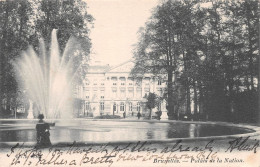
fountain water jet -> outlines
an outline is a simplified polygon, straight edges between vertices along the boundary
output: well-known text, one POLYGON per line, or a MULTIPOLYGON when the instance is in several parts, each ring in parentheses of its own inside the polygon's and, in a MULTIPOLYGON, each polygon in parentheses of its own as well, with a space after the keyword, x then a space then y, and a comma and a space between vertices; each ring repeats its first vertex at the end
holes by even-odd
MULTIPOLYGON (((34 116, 38 115, 39 113, 44 114, 46 118, 71 118, 73 109, 72 104, 72 81, 75 74, 73 72, 72 59, 69 54, 72 48, 73 41, 72 37, 68 42, 64 51, 63 56, 60 56, 56 30, 52 30, 52 35, 50 48, 49 57, 47 57, 45 46, 43 39, 40 39, 39 52, 39 57, 30 45, 27 50, 22 52, 22 57, 14 63, 17 72, 18 80, 19 85, 28 92, 29 99, 34 102, 34 109, 38 107, 38 111, 34 111, 34 116)), ((30 108, 32 107, 30 103, 30 108)))

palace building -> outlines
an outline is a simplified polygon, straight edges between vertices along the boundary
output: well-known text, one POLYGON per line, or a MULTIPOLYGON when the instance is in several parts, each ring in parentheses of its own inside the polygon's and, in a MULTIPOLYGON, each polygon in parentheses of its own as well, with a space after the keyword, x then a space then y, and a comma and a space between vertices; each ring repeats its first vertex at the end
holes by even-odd
MULTIPOLYGON (((130 74, 131 70, 134 66, 134 61, 127 61, 117 66, 111 67, 108 65, 93 65, 88 67, 88 71, 84 81, 82 85, 77 88, 77 98, 81 99, 84 103, 84 107, 82 107, 81 111, 81 115, 88 116, 97 116, 106 114, 111 115, 118 115, 122 116, 125 111, 126 116, 135 116, 139 111, 143 116, 147 116, 150 110, 146 109, 144 102, 147 100, 143 98, 151 92, 156 94, 162 96, 164 88, 166 87, 166 83, 154 76, 150 74, 146 74, 139 78, 133 78, 130 74)), ((162 111, 162 117, 166 117, 167 114, 166 109, 166 104, 164 100, 163 102, 153 109, 152 115, 155 115, 155 111, 162 111)))

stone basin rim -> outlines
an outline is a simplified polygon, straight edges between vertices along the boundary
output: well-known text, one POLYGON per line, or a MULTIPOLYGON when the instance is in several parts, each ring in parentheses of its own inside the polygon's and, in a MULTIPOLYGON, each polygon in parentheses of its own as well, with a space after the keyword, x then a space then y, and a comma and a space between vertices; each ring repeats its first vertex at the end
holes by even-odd
MULTIPOLYGON (((74 120, 91 121, 95 121, 114 122, 141 122, 160 123, 176 123, 195 124, 205 124, 214 125, 229 126, 234 127, 241 128, 253 131, 255 132, 260 131, 260 126, 246 124, 246 123, 239 124, 235 123, 225 122, 215 121, 217 122, 209 121, 190 121, 172 120, 137 120, 119 119, 89 119, 79 118, 76 118, 72 119, 44 119, 48 121, 45 122, 52 121, 58 120, 56 121, 63 120, 74 120)), ((39 119, 0 119, 0 121, 23 121, 28 120, 32 121, 36 121, 39 119)), ((200 138, 202 137, 198 137, 196 138, 200 138)), ((230 136, 232 135, 227 135, 230 136)), ((247 132, 246 134, 248 134, 247 132)))
MULTIPOLYGON (((246 124, 237 124, 225 122, 216 122, 208 121, 204 122, 198 121, 190 121, 168 120, 127 120, 121 119, 123 120, 107 119, 86 119, 78 118, 73 120, 95 121, 102 121, 123 122, 142 122, 163 123, 177 123, 198 124, 204 124, 217 125, 228 126, 246 129, 254 132, 250 132, 241 134, 226 135, 220 136, 207 136, 203 137, 181 138, 176 138, 162 139, 130 140, 125 140, 105 142, 100 141, 98 142, 93 141, 89 142, 86 142, 82 141, 76 142, 77 146, 85 146, 93 144, 99 145, 100 144, 118 144, 135 143, 140 142, 161 143, 168 143, 175 142, 181 140, 184 142, 195 141, 215 140, 232 139, 240 137, 249 137, 260 136, 260 127, 246 124)), ((0 148, 13 146, 18 143, 22 144, 24 143, 25 148, 26 147, 30 147, 35 146, 35 142, 4 142, 0 142, 0 148)), ((74 142, 72 141, 66 141, 62 142, 52 142, 53 146, 68 147, 68 144, 72 144, 74 142)), ((3 120, 11 120, 9 121, 16 120, 14 121, 21 120, 29 120, 27 119, 0 119, 0 121, 3 120)), ((48 120, 65 120, 63 119, 45 119, 48 120)), ((32 120, 39 120, 37 119, 29 119, 32 120)))

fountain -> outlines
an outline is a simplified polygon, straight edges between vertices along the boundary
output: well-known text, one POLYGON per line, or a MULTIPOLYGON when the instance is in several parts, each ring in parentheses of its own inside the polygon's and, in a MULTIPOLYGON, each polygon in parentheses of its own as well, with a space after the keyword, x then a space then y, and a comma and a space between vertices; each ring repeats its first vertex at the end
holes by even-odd
POLYGON ((28 118, 33 118, 32 112, 33 102, 36 106, 34 108, 34 116, 36 116, 40 113, 45 115, 46 118, 72 118, 72 83, 74 75, 73 73, 72 62, 73 61, 71 57, 72 46, 74 39, 72 38, 69 40, 65 48, 62 57, 60 54, 59 47, 57 39, 57 29, 52 31, 51 43, 49 51, 45 48, 44 40, 40 38, 39 51, 39 57, 30 45, 26 51, 22 51, 22 57, 15 61, 14 65, 16 69, 17 73, 18 82, 22 89, 27 90, 30 101, 30 106, 28 118), (37 110, 35 112, 35 108, 39 109, 37 110))

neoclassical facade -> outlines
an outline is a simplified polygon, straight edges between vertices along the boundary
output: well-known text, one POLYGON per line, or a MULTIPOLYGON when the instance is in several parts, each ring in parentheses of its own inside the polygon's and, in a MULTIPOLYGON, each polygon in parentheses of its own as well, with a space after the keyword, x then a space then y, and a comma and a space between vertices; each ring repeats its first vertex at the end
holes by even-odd
MULTIPOLYGON (((128 61, 114 67, 110 67, 109 65, 96 65, 88 67, 88 72, 86 76, 83 84, 78 90, 77 96, 84 101, 85 105, 81 114, 95 116, 106 114, 112 115, 113 114, 122 116, 125 111, 126 116, 135 116, 139 111, 143 115, 147 115, 148 111, 143 103, 147 100, 143 97, 150 92, 156 93, 157 95, 162 96, 163 89, 166 87, 166 83, 157 78, 152 75, 147 74, 139 78, 135 78, 131 77, 130 73, 135 63, 131 61, 128 61)), ((153 115, 155 115, 154 112, 160 110, 163 112, 163 116, 167 115, 166 112, 166 106, 165 102, 164 101, 153 110, 153 115)))

